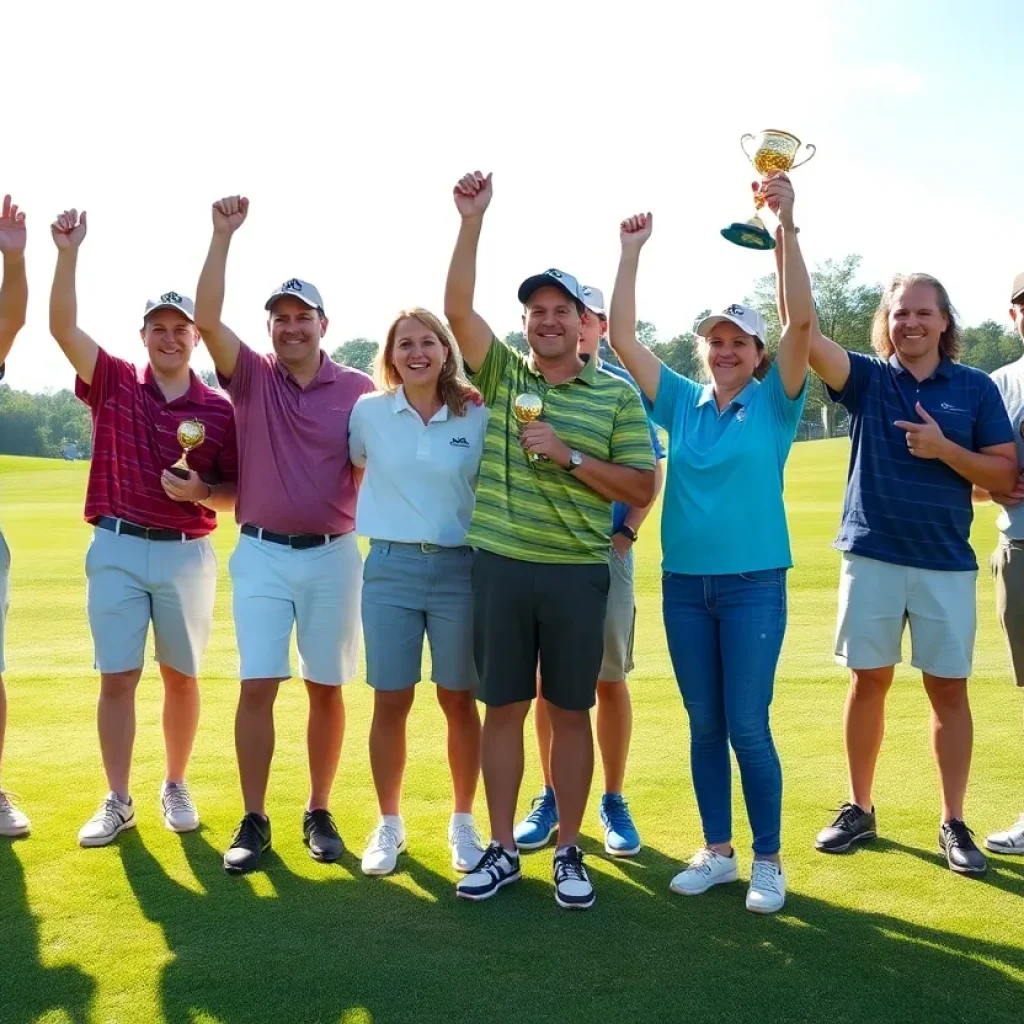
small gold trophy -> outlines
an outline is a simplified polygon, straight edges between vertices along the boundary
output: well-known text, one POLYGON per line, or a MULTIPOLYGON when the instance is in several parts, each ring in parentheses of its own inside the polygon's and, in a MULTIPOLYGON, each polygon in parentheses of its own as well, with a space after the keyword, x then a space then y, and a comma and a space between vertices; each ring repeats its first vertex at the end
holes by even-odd
MULTIPOLYGON (((539 419, 543 412, 543 405, 542 400, 538 395, 530 393, 524 393, 517 396, 514 401, 514 412, 517 419, 521 424, 526 424, 539 419)), ((546 457, 537 453, 530 452, 527 456, 530 462, 536 462, 546 458, 546 457)))
MULTIPOLYGON (((772 172, 786 172, 810 160, 816 152, 816 146, 806 143, 807 154, 801 161, 795 161, 802 144, 798 138, 786 132, 775 130, 764 130, 757 135, 745 134, 740 139, 741 147, 762 179, 772 172), (748 140, 757 143, 752 155, 747 149, 746 144, 748 140)), ((737 245, 753 249, 770 250, 775 248, 775 241, 757 213, 766 205, 762 195, 754 194, 755 216, 746 222, 735 222, 720 231, 723 237, 737 245)))
POLYGON ((177 440, 183 451, 182 456, 168 469, 171 473, 182 479, 189 479, 190 470, 187 459, 188 453, 202 444, 205 439, 205 427, 201 422, 195 419, 189 419, 181 422, 177 430, 177 440))

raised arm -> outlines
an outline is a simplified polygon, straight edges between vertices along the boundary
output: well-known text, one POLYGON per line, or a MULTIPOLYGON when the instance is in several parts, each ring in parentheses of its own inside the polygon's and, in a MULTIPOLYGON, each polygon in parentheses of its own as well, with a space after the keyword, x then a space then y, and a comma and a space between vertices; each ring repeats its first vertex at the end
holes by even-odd
POLYGON ((213 232, 207 257, 197 285, 195 307, 196 325, 210 353, 218 372, 225 378, 231 378, 236 367, 241 343, 239 339, 221 320, 224 299, 227 257, 233 234, 245 221, 249 206, 249 199, 239 196, 231 196, 215 202, 212 207, 213 232))
POLYGON ((478 371, 485 361, 494 337, 493 332, 486 322, 474 309, 474 300, 478 246, 484 216, 492 197, 491 174, 485 176, 479 170, 460 179, 453 191, 455 203, 461 217, 460 227, 449 269, 446 285, 444 303, 445 316, 459 345, 465 364, 470 371, 478 371))
POLYGON ((27 234, 24 213, 19 211, 16 204, 12 204, 10 194, 3 198, 2 213, 0 217, 0 251, 2 255, 3 271, 0 281, 0 366, 4 363, 16 336, 25 323, 28 292, 24 258, 27 234))
POLYGON ((800 248, 793 215, 794 191, 791 182, 785 174, 779 173, 768 178, 762 188, 769 207, 779 216, 780 229, 777 234, 782 252, 777 263, 780 268, 779 305, 783 328, 777 355, 777 364, 785 393, 792 399, 799 395, 806 381, 812 330, 817 322, 810 279, 800 248))
POLYGON ((663 363, 636 337, 636 283, 640 251, 650 236, 653 228, 653 215, 648 213, 635 215, 622 222, 620 226, 621 255, 609 312, 609 343, 623 365, 652 404, 656 399, 663 363))
POLYGON ((87 216, 85 210, 79 215, 75 209, 63 212, 51 225, 51 233, 57 249, 57 258, 50 298, 49 316, 50 332, 85 385, 91 385, 99 350, 96 342, 77 326, 76 270, 79 248, 87 233, 87 216))

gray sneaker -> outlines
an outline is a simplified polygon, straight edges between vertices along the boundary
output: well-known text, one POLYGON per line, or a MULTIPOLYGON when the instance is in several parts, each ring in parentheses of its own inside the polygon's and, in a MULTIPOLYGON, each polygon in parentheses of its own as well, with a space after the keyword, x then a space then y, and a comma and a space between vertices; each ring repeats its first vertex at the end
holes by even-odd
POLYGON ((27 835, 30 830, 30 820, 14 804, 11 798, 13 794, 0 790, 0 836, 15 837, 27 835))
POLYGON ((1006 831, 993 833, 986 838, 984 844, 989 851, 1006 855, 1015 855, 1024 856, 1024 814, 1019 820, 1006 831))
POLYGON ((199 815, 192 799, 186 783, 171 783, 165 781, 161 788, 161 807, 164 823, 168 829, 177 833, 189 832, 198 828, 200 821, 199 815))
POLYGON ((114 792, 109 792, 94 815, 80 829, 78 839, 80 846, 87 848, 107 846, 123 831, 135 827, 136 823, 134 806, 130 799, 127 803, 121 801, 114 792))

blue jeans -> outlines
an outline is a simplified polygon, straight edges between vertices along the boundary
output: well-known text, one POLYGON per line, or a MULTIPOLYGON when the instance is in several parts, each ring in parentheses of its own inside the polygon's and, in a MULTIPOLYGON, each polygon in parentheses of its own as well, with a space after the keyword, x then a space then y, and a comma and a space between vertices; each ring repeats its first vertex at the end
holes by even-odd
POLYGON ((769 709, 773 697, 774 677, 786 626, 786 569, 774 569, 734 575, 696 576, 663 574, 663 613, 671 659, 690 722, 692 778, 707 844, 728 843, 732 838, 730 742, 736 754, 748 816, 754 838, 753 849, 757 855, 774 855, 780 850, 782 780, 780 763, 770 730, 769 709))

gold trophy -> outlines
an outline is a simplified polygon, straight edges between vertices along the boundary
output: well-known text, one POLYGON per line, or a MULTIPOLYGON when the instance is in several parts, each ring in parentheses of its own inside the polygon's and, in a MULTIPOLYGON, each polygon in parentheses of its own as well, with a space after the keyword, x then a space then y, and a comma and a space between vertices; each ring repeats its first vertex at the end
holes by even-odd
MULTIPOLYGON (((517 396, 514 401, 514 413, 520 424, 526 424, 539 419, 543 412, 543 405, 541 397, 532 393, 524 393, 517 396)), ((526 454, 530 462, 536 462, 547 458, 540 454, 531 452, 526 454)))
MULTIPOLYGON (((816 146, 806 143, 807 154, 801 161, 795 161, 802 144, 798 138, 786 132, 775 130, 764 130, 756 135, 744 134, 740 140, 741 147, 762 179, 772 172, 786 172, 810 160, 816 152, 816 146), (755 142, 756 148, 752 154, 747 150, 747 140, 755 142)), ((751 249, 770 250, 775 248, 775 241, 758 214, 765 204, 763 195, 754 194, 755 216, 746 222, 735 222, 720 231, 723 237, 737 245, 751 249)))
POLYGON ((168 470, 180 479, 188 480, 190 473, 187 457, 188 453, 202 444, 205 439, 205 427, 201 422, 195 419, 189 419, 181 422, 177 429, 177 440, 183 451, 182 455, 168 470))

